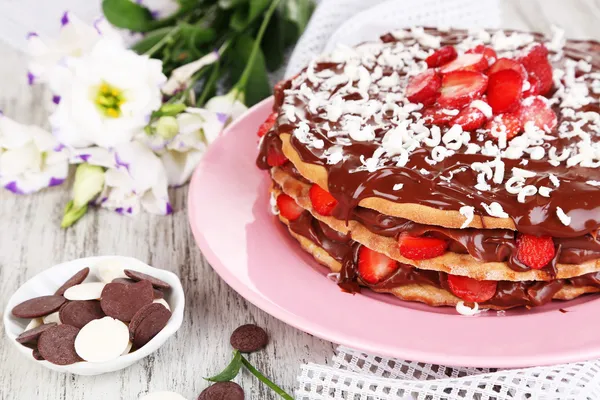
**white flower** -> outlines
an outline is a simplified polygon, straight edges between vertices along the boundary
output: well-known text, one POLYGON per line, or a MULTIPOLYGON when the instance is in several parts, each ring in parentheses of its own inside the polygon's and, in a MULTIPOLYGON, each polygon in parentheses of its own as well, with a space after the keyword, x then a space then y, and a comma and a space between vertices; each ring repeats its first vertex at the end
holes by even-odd
POLYGON ((160 160, 150 149, 138 142, 131 142, 120 146, 114 151, 116 168, 107 169, 105 177, 105 187, 99 198, 98 202, 101 207, 112 209, 120 213, 130 215, 136 215, 142 208, 146 211, 154 214, 165 215, 170 214, 172 210, 168 195, 168 186, 166 173, 160 160))
POLYGON ((140 142, 134 141, 119 146, 115 149, 95 148, 79 150, 72 160, 76 162, 83 162, 78 168, 73 189, 73 200, 66 206, 63 227, 69 226, 82 216, 87 209, 87 202, 91 202, 103 208, 109 209, 125 215, 136 215, 143 209, 148 212, 161 215, 171 214, 172 210, 168 195, 168 187, 166 173, 160 159, 147 147, 140 142))
POLYGON ((50 133, 36 126, 22 125, 5 116, 0 114, 0 185, 17 194, 26 194, 38 191, 44 188, 61 184, 66 178, 68 174, 68 156, 66 151, 50 133))
POLYGON ((138 55, 132 51, 115 46, 111 41, 100 39, 89 54, 73 61, 73 73, 69 90, 64 93, 56 110, 50 117, 54 135, 66 146, 78 148, 94 145, 109 148, 128 142, 148 123, 151 112, 161 107, 162 97, 159 87, 167 80, 162 71, 162 61, 138 55))
POLYGON ((243 93, 242 93, 234 87, 227 95, 213 97, 206 103, 205 108, 216 113, 220 121, 221 121, 226 125, 244 113, 247 109, 243 102, 244 98, 243 93))
POLYGON ((186 88, 190 85, 191 78, 195 73, 204 67, 215 62, 219 59, 219 54, 217 51, 213 51, 195 61, 184 65, 173 70, 168 80, 162 88, 163 93, 167 95, 173 95, 178 91, 186 88))
POLYGON ((122 39, 118 32, 103 18, 97 19, 92 26, 85 23, 72 13, 65 12, 61 19, 61 27, 58 37, 54 39, 42 38, 36 33, 28 33, 28 52, 30 56, 30 61, 28 67, 28 80, 30 84, 39 83, 48 83, 54 95, 54 102, 58 103, 62 91, 68 87, 68 79, 70 75, 70 66, 71 60, 79 58, 89 53, 101 37, 111 41, 114 46, 124 47, 122 39))
POLYGON ((180 6, 179 2, 175 0, 138 0, 138 3, 144 6, 149 9, 152 15, 156 19, 163 19, 171 16, 179 10, 180 6))
POLYGON ((180 186, 186 183, 200 160, 207 146, 215 140, 223 129, 223 123, 215 113, 204 109, 194 108, 189 108, 175 117, 161 117, 154 127, 156 132, 151 135, 144 133, 138 137, 158 154, 165 168, 170 186, 180 186))

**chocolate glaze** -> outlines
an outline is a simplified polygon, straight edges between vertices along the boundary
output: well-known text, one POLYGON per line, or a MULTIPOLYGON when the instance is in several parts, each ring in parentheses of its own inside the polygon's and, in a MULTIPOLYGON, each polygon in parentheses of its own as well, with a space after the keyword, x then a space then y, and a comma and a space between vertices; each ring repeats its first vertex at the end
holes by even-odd
MULTIPOLYGON (((295 233, 305 237, 321 247, 336 260, 342 264, 338 284, 342 290, 351 293, 360 292, 360 285, 376 290, 389 290, 409 284, 424 284, 451 291, 447 282, 448 273, 425 270, 421 270, 406 264, 398 263, 398 270, 382 281, 376 284, 369 284, 361 280, 358 271, 358 253, 362 245, 334 231, 326 234, 325 229, 332 230, 305 211, 299 218, 289 223, 290 229, 295 233)), ((525 281, 521 282, 505 281, 498 281, 495 296, 482 304, 482 308, 488 305, 506 308, 521 306, 533 307, 543 305, 551 301, 554 295, 566 284, 571 284, 576 287, 593 287, 600 288, 600 272, 596 272, 569 279, 559 279, 548 281, 525 281)))
MULTIPOLYGON (((526 185, 553 187, 549 179, 550 172, 560 179, 560 189, 553 191, 550 197, 534 196, 527 197, 525 203, 519 203, 514 195, 507 193, 503 185, 496 185, 488 192, 479 192, 474 187, 477 173, 468 168, 472 163, 490 161, 492 157, 475 154, 464 154, 462 150, 433 166, 424 161, 430 154, 429 149, 421 148, 412 152, 408 164, 403 168, 391 164, 372 172, 355 170, 361 165, 360 156, 369 157, 379 145, 374 142, 359 142, 352 140, 350 145, 344 147, 344 161, 331 165, 327 164, 324 154, 336 142, 327 136, 321 109, 316 113, 306 112, 311 133, 324 142, 322 149, 305 146, 296 136, 292 136, 291 143, 303 162, 323 166, 328 174, 328 189, 339 202, 334 214, 343 219, 348 219, 361 200, 370 197, 377 197, 399 203, 415 203, 443 210, 457 210, 464 205, 473 206, 479 215, 487 215, 480 203, 498 202, 514 221, 518 231, 539 236, 548 235, 557 238, 580 238, 600 229, 600 188, 585 184, 589 180, 599 180, 600 172, 594 168, 553 166, 546 160, 529 160, 526 169, 537 173, 536 177, 527 179, 526 185), (573 218, 569 226, 564 226, 555 214, 557 206, 573 218), (398 183, 404 184, 403 190, 395 191, 391 188, 398 183), (453 179, 448 181, 441 179, 453 173, 453 179), (428 170, 428 175, 421 174, 420 169, 428 170), (463 172, 460 167, 467 167, 463 172)), ((600 70, 599 42, 589 41, 568 41, 564 52, 567 57, 576 60, 585 58, 592 64, 593 72, 600 70)), ((559 108, 554 106, 559 122, 552 134, 557 137, 552 143, 559 152, 574 145, 579 138, 559 138, 556 132, 560 123, 571 118, 562 115, 559 108)), ((429 33, 442 36, 442 45, 455 44, 466 37, 466 31, 453 31, 444 33, 428 28, 429 33)), ((292 132, 297 125, 281 114, 278 119, 277 133, 292 132)), ((343 70, 343 63, 316 63, 315 72, 328 69, 337 74, 343 70)), ((294 94, 280 94, 276 106, 286 102, 301 107, 306 107, 294 94)), ((599 95, 589 91, 595 103, 578 110, 600 111, 597 104, 599 95)), ((313 91, 319 89, 307 78, 301 78, 299 82, 294 81, 294 89, 305 83, 313 91)), ((503 159, 507 171, 520 166, 521 160, 503 159)), ((388 44, 397 41, 392 35, 383 35, 382 40, 388 44)), ((385 133, 384 129, 377 129, 375 133, 378 143, 385 133)), ((564 57, 553 63, 555 67, 562 67, 566 61, 564 57)), ((389 77, 394 71, 389 67, 385 67, 382 74, 389 77)), ((381 100, 381 94, 371 94, 369 98, 381 100)), ((564 257, 575 257, 580 253, 572 252, 564 257)), ((331 128, 340 129, 338 123, 331 123, 331 128)), ((600 139, 597 135, 591 139, 595 142, 600 139)), ((586 81, 591 84, 591 78, 585 77, 586 81)), ((330 91, 335 92, 339 87, 330 91)))

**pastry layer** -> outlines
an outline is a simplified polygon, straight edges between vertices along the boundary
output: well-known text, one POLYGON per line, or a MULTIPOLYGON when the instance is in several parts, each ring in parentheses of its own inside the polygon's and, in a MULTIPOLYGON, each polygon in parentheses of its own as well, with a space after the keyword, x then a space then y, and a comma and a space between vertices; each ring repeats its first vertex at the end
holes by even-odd
MULTIPOLYGON (((552 282, 499 282, 498 291, 503 293, 498 294, 487 303, 482 303, 481 308, 500 310, 521 306, 526 306, 530 307, 544 304, 552 299, 559 300, 570 300, 587 293, 594 293, 600 291, 600 287, 574 285, 568 281, 559 280, 552 282)), ((362 286, 366 286, 377 292, 390 293, 403 300, 421 302, 431 306, 455 306, 461 299, 452 294, 444 285, 445 275, 442 271, 437 279, 432 279, 432 284, 420 282, 401 282, 394 284, 393 280, 389 283, 384 282, 376 285, 367 285, 358 278, 355 283, 362 286)), ((279 214, 279 219, 287 226, 290 233, 300 244, 303 249, 309 253, 321 264, 329 268, 335 273, 341 273, 344 267, 343 262, 339 260, 339 253, 335 258, 319 244, 300 233, 300 229, 294 230, 295 225, 279 214)), ((351 244, 346 244, 347 252, 352 252, 351 244)), ((271 191, 275 195, 281 192, 275 188, 271 191)), ((429 272, 425 272, 427 280, 432 276, 429 272)), ((422 273, 415 269, 412 275, 422 273)), ((401 268, 412 268, 407 265, 401 268)), ((343 259, 348 259, 346 254, 343 259)))
POLYGON ((510 268, 506 262, 482 262, 467 254, 462 254, 449 251, 438 257, 425 260, 411 260, 400 255, 396 238, 375 234, 355 220, 343 221, 332 216, 322 216, 314 211, 308 194, 310 187, 309 182, 297 180, 289 173, 280 168, 272 168, 271 175, 273 180, 281 190, 294 199, 303 208, 311 213, 314 217, 328 225, 332 229, 343 234, 349 234, 353 240, 402 263, 414 266, 420 269, 444 272, 455 275, 467 276, 479 280, 533 281, 534 280, 547 281, 555 279, 571 278, 590 273, 600 271, 600 259, 592 260, 579 264, 556 264, 556 276, 545 270, 531 270, 518 272, 510 268))

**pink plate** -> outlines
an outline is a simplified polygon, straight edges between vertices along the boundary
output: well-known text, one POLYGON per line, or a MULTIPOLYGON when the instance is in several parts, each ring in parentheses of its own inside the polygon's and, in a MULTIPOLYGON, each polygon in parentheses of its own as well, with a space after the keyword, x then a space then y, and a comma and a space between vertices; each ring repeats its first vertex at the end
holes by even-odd
POLYGON ((267 99, 253 108, 228 128, 212 145, 194 174, 189 192, 189 218, 196 241, 205 256, 220 276, 235 290, 255 305, 279 319, 304 331, 334 342, 375 354, 438 364, 480 367, 520 367, 571 362, 600 357, 599 319, 600 305, 596 296, 587 296, 568 303, 558 302, 528 311, 505 312, 504 316, 490 310, 475 317, 463 317, 452 308, 437 308, 401 301, 391 296, 367 293, 352 295, 343 292, 325 276, 327 271, 301 250, 298 244, 270 212, 268 191, 269 183, 268 174, 256 168, 257 142, 256 130, 270 113, 273 99, 267 99))

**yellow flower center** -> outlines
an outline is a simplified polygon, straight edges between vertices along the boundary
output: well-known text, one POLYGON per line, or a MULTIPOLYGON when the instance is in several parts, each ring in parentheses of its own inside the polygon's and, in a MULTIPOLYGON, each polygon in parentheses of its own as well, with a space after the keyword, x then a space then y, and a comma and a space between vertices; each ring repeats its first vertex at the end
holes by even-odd
POLYGON ((105 82, 99 86, 94 101, 101 113, 107 117, 113 118, 117 118, 121 116, 121 106, 125 101, 123 91, 105 82))

